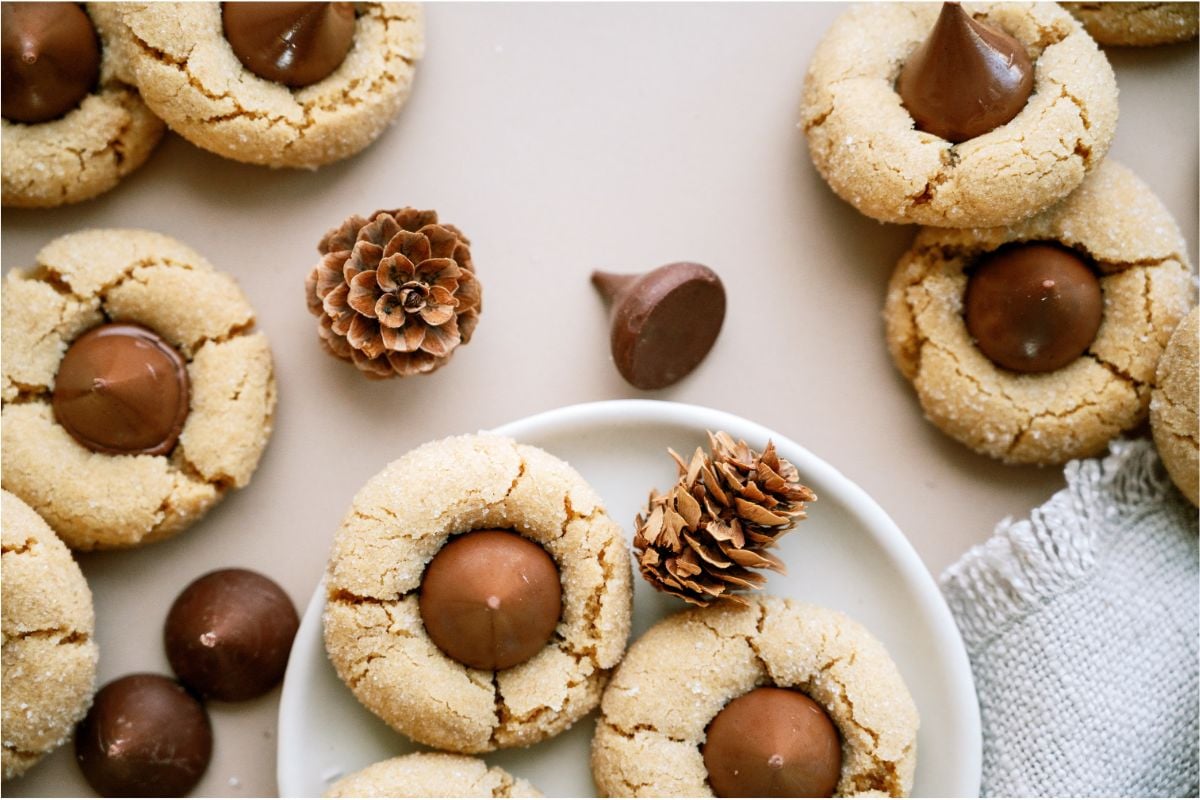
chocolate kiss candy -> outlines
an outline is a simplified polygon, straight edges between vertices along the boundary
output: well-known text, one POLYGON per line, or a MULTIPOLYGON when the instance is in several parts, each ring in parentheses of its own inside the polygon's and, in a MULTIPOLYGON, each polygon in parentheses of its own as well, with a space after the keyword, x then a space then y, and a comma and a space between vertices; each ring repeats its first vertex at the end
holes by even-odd
POLYGON ((88 332, 73 342, 62 359, 55 380, 53 407, 57 421, 82 445, 97 453, 165 455, 174 447, 189 411, 190 386, 185 363, 177 351, 154 332, 140 326, 128 324, 105 324, 88 332))
POLYGON ((99 79, 100 48, 95 28, 79 4, 66 2, 45 2, 25 3, 5 2, 0 5, 0 40, 2 52, 2 90, 0 94, 3 118, 13 122, 31 124, 55 119, 75 108, 95 87, 99 79))
POLYGON ((838 732, 823 708, 799 691, 769 687, 755 689, 729 703, 710 723, 702 753, 710 783, 716 795, 723 797, 830 797, 836 788, 841 774, 842 752, 838 732))
POLYGON ((523 662, 538 653, 550 641, 561 615, 561 588, 557 566, 541 546, 514 533, 497 530, 480 530, 454 538, 441 549, 427 567, 420 588, 419 608, 424 625, 432 641, 449 657, 476 669, 501 670, 523 662))
POLYGON ((720 278, 709 268, 696 263, 680 262, 666 265, 640 275, 620 275, 599 271, 593 273, 592 282, 611 304, 611 349, 614 361, 622 376, 635 387, 645 390, 661 389, 681 380, 701 362, 713 346, 722 326, 726 304, 725 292, 720 278))
POLYGON ((955 143, 967 140, 1007 123, 1025 106, 1033 86, 1033 67, 1023 45, 1008 34, 972 19, 957 2, 946 2, 928 38, 908 59, 898 76, 897 89, 906 108, 920 129, 955 143))
POLYGON ((352 44, 355 27, 354 4, 345 2, 235 2, 222 4, 224 34, 241 63, 259 77, 295 88, 310 85, 327 77, 343 62, 352 44))
POLYGON ((76 759, 88 783, 102 796, 167 797, 185 795, 198 783, 209 763, 212 750, 211 724, 204 707, 176 681, 156 674, 133 674, 113 681, 99 690, 88 713, 76 730, 75 743, 76 759))
POLYGON ((202 576, 185 588, 171 607, 164 628, 164 643, 171 667, 184 685, 203 696, 225 701, 247 700, 265 693, 282 679, 299 622, 297 613, 290 599, 278 585, 263 575, 245 569, 222 569, 202 576))
POLYGON ((985 257, 970 274, 964 299, 964 313, 967 329, 982 352, 998 366, 1019 372, 1032 373, 1056 370, 1079 358, 1093 341, 1101 321, 1103 302, 1101 287, 1095 273, 1073 252, 1053 244, 1031 243, 1003 248, 985 257))

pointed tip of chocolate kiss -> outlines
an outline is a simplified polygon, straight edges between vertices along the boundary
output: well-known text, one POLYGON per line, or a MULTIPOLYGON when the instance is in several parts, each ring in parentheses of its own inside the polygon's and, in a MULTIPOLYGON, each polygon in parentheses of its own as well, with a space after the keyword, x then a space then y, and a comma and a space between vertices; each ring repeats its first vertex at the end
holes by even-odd
POLYGON ((1033 65, 1023 44, 1005 31, 975 20, 959 3, 945 2, 928 36, 907 59, 897 79, 896 90, 918 129, 956 143, 984 134, 1012 120, 1025 105, 1033 88, 1033 65))

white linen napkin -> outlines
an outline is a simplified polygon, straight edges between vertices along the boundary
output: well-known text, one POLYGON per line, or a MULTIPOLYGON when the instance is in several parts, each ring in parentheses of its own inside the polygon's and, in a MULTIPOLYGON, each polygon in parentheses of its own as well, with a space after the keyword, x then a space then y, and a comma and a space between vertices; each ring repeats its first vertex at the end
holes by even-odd
POLYGON ((1113 442, 1108 457, 1071 462, 1065 468, 1067 486, 1022 522, 1002 521, 989 541, 970 550, 941 576, 942 589, 962 633, 973 667, 983 726, 982 794, 988 796, 1196 796, 1200 786, 1200 581, 1197 510, 1174 488, 1149 440, 1113 442))

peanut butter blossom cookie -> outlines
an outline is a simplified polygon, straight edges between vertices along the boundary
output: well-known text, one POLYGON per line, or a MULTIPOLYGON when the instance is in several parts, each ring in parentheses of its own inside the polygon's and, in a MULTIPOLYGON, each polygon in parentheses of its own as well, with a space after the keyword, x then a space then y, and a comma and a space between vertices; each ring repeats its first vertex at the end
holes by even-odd
POLYGON ((816 49, 806 79, 801 122, 815 166, 837 194, 865 214, 882 221, 952 227, 1007 225, 1035 214, 1069 194, 1105 156, 1117 122, 1117 88, 1111 66, 1078 22, 1055 4, 943 4, 892 4, 859 5, 840 17, 816 49))
POLYGON ((760 595, 742 606, 727 603, 680 613, 657 624, 633 644, 604 693, 592 748, 592 773, 601 795, 615 797, 906 796, 911 790, 916 761, 917 710, 901 676, 882 644, 860 625, 834 610, 760 595))
POLYGON ((22 774, 44 756, 67 739, 92 702, 97 659, 92 596, 80 570, 69 551, 40 516, 16 496, 0 491, 2 547, 2 611, 3 665, 2 684, 3 776, 6 780, 22 774))
POLYGON ((1195 2, 1066 2, 1061 5, 1081 21, 1088 33, 1100 44, 1145 46, 1178 43, 1196 38, 1200 27, 1200 5, 1195 2))
POLYGON ((121 3, 122 18, 129 33, 132 69, 145 101, 173 130, 197 146, 234 160, 274 167, 314 168, 356 154, 379 136, 406 101, 424 45, 420 6, 406 3, 334 3, 199 2, 193 3, 121 3))
POLYGON ((2 62, 2 200, 4 206, 49 207, 86 200, 110 189, 146 160, 163 133, 163 123, 148 110, 132 85, 122 31, 114 5, 102 3, 83 5, 66 2, 0 3, 2 62))
POLYGON ((467 756, 443 753, 412 753, 376 763, 337 781, 326 793, 325 797, 364 797, 375 798, 398 797, 414 798, 427 797, 468 797, 501 798, 542 797, 541 793, 526 781, 512 776, 498 767, 489 768, 482 760, 467 756))
POLYGON ((457 347, 470 342, 482 308, 482 290, 475 274, 467 237, 453 225, 438 222, 437 211, 408 208, 376 212, 368 219, 355 215, 327 233, 318 246, 322 259, 307 277, 305 290, 309 311, 319 318, 318 332, 323 347, 333 356, 352 362, 369 378, 384 378, 429 373, 446 364, 457 347))
POLYGON ((568 465, 541 450, 492 435, 459 436, 422 445, 387 467, 360 491, 336 535, 326 576, 325 645, 336 671, 362 704, 400 732, 428 746, 467 754, 528 745, 561 733, 596 706, 608 674, 622 657, 631 621, 631 569, 625 538, 588 485, 568 465))
POLYGON ((1172 335, 1156 369, 1156 379, 1150 407, 1150 418, 1154 440, 1163 462, 1174 482, 1195 506, 1200 504, 1200 388, 1196 379, 1200 371, 1200 311, 1194 307, 1172 335))
POLYGON ((1011 227, 965 230, 923 228, 892 274, 884 312, 889 350, 900 371, 913 383, 926 416, 943 431, 981 453, 1012 463, 1055 464, 1101 452, 1111 438, 1145 420, 1156 366, 1172 332, 1188 309, 1191 290, 1185 243, 1169 213, 1145 185, 1126 168, 1109 160, 1099 167, 1068 199, 1039 215, 1011 227))
POLYGON ((193 524, 230 489, 242 487, 250 480, 271 432, 276 393, 272 359, 265 336, 252 331, 255 314, 230 276, 215 271, 202 256, 174 239, 148 231, 111 229, 79 232, 58 238, 39 251, 36 268, 12 270, 3 283, 2 485, 34 507, 73 549, 128 547, 165 538, 193 524))

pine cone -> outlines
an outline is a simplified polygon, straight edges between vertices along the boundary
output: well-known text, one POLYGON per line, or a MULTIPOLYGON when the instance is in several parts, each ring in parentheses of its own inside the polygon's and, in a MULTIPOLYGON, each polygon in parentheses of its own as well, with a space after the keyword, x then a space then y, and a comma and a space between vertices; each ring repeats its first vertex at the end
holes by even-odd
POLYGON ((784 563, 768 550, 805 515, 805 503, 817 500, 815 493, 799 482, 799 473, 791 463, 779 457, 770 441, 762 454, 756 453, 743 441, 735 442, 727 433, 709 433, 710 455, 697 448, 688 464, 674 451, 669 451, 679 467, 680 479, 670 491, 662 495, 651 494, 648 507, 637 517, 634 543, 642 575, 653 586, 697 606, 707 606, 722 597, 743 604, 747 602, 733 592, 761 587, 766 578, 756 570, 765 568, 784 573, 784 563))
POLYGON ((352 362, 371 378, 383 378, 432 372, 446 363, 456 346, 469 342, 481 311, 481 287, 475 276, 467 238, 454 226, 437 223, 437 212, 408 208, 392 211, 376 211, 368 220, 356 215, 323 236, 318 248, 323 258, 307 277, 306 292, 309 310, 320 319, 318 329, 323 345, 335 356, 352 362))

